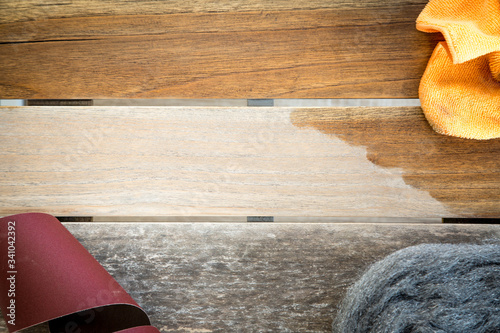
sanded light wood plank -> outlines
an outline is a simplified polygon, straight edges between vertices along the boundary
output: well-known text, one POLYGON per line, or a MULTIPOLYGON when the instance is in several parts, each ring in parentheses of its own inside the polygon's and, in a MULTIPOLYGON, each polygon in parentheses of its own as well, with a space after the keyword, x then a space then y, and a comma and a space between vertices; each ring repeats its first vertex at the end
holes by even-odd
POLYGON ((60 216, 327 216, 430 217, 500 217, 500 140, 478 141, 461 139, 435 134, 424 118, 420 108, 200 108, 178 107, 1 107, 0 116, 0 214, 41 211, 60 216))
MULTIPOLYGON (((500 226, 488 225, 466 225, 320 224, 157 224, 125 224, 66 224, 66 226, 147 312, 155 326, 164 332, 331 332, 332 320, 336 313, 336 307, 344 296, 347 288, 356 281, 370 264, 399 249, 423 243, 500 243, 500 226)), ((4 326, 0 326, 0 332, 6 332, 4 326)))
POLYGON ((291 1, 218 2, 208 1, 143 1, 126 3, 114 1, 53 1, 49 4, 40 4, 36 1, 13 1, 0 4, 0 65, 2 72, 0 79, 0 98, 274 98, 416 98, 419 81, 433 48, 441 38, 439 34, 426 34, 415 30, 415 19, 427 2, 422 0, 408 2, 395 0, 382 3, 370 0, 358 1, 295 0, 291 1))

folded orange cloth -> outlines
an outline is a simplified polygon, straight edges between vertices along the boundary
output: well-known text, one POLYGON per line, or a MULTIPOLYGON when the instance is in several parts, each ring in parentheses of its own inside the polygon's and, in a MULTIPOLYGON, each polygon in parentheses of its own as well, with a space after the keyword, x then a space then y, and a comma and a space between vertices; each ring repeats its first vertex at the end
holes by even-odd
POLYGON ((434 130, 443 134, 472 139, 491 139, 500 137, 500 0, 430 0, 417 19, 417 29, 426 32, 441 32, 447 43, 439 43, 430 59, 420 84, 419 95, 424 113, 434 130))

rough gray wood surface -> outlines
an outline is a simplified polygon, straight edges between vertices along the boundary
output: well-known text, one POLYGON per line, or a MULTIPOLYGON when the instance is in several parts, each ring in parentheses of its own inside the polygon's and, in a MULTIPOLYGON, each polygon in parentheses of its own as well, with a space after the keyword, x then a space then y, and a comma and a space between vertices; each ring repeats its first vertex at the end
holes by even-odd
MULTIPOLYGON (((65 225, 148 313, 153 323, 163 332, 330 332, 337 305, 344 295, 347 287, 353 283, 370 264, 396 250, 421 243, 500 243, 500 225, 388 224, 300 224, 272 223, 259 224, 233 223, 150 223, 132 224, 122 223, 102 224, 75 223, 65 225)), ((2 322, 0 332, 7 332, 2 322)))

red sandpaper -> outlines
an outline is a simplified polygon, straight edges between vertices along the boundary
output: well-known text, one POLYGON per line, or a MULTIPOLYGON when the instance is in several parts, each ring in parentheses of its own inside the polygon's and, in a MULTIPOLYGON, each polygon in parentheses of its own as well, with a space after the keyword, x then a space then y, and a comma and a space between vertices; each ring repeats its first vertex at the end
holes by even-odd
POLYGON ((158 329, 154 328, 146 314, 132 298, 59 221, 51 215, 38 213, 27 213, 0 218, 0 306, 9 331, 13 332, 45 322, 49 322, 51 332, 90 332, 159 333, 158 329))

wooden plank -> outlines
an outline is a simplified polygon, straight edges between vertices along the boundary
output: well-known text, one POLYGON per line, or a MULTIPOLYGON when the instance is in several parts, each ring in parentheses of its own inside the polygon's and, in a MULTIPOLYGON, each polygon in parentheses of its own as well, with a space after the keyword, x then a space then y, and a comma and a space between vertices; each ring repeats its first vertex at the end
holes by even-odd
MULTIPOLYGON (((334 1, 316 0, 305 1, 301 0, 275 0, 271 1, 259 0, 250 1, 238 0, 224 0, 216 2, 205 0, 187 0, 183 1, 175 0, 140 0, 128 2, 119 2, 115 0, 74 0, 70 2, 58 0, 47 2, 41 2, 34 0, 20 0, 18 1, 3 1, 0 5, 0 23, 39 20, 43 19, 85 17, 117 15, 117 16, 142 14, 147 15, 187 13, 236 12, 245 12, 271 10, 282 11, 301 9, 306 10, 318 10, 326 8, 336 9, 341 8, 350 8, 362 10, 368 8, 384 7, 390 5, 396 6, 401 4, 401 0, 388 0, 382 4, 376 0, 338 0, 334 1)), ((404 3, 409 6, 423 3, 419 0, 408 0, 404 3)))
MULTIPOLYGON (((345 294, 347 287, 354 283, 370 264, 399 249, 423 243, 500 243, 500 225, 485 225, 345 224, 202 224, 198 223, 162 224, 85 224, 77 223, 65 225, 131 295, 150 316, 153 324, 163 332, 331 332, 332 320, 336 313, 336 307, 345 294)), ((6 332, 4 326, 0 326, 0 332, 6 332)))
POLYGON ((171 107, 61 107, 1 107, 0 113, 0 215, 31 211, 40 211, 62 216, 328 216, 429 217, 500 217, 500 140, 480 141, 460 139, 436 134, 424 119, 420 108, 205 108, 171 107))
POLYGON ((84 0, 68 2, 56 0, 46 4, 28 0, 0 2, 0 67, 3 71, 0 80, 0 98, 225 98, 416 98, 419 81, 433 48, 441 38, 439 34, 426 34, 415 30, 415 19, 428 1, 420 0, 406 1, 394 0, 383 2, 369 0, 357 1, 335 0, 253 1, 249 3, 241 1, 134 1, 129 2, 84 0))

